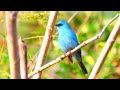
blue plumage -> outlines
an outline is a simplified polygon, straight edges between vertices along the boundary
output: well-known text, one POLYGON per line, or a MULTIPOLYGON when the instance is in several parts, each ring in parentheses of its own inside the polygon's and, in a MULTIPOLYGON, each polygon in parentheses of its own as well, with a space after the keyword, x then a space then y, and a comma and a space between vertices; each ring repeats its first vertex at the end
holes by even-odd
MULTIPOLYGON (((67 22, 68 21, 63 20, 59 21, 56 25, 59 33, 58 40, 58 41, 60 45, 60 47, 64 53, 65 53, 73 49, 79 45, 75 32, 72 30, 70 26, 67 22)), ((87 74, 87 71, 82 62, 81 54, 81 50, 80 50, 76 51, 76 52, 72 54, 73 55, 68 57, 69 58, 71 62, 73 62, 72 57, 73 56, 74 58, 75 56, 75 58, 78 62, 80 66, 81 67, 83 72, 86 74, 87 74)))

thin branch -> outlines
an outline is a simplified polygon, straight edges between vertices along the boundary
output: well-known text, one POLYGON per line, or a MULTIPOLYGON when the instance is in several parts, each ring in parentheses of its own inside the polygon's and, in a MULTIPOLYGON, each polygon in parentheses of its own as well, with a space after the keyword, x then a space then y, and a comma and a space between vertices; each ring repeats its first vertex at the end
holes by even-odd
POLYGON ((0 57, 2 53, 4 48, 3 44, 2 43, 0 50, 0 57))
MULTIPOLYGON (((70 23, 71 20, 72 22, 72 20, 79 12, 80 11, 76 11, 70 18, 67 22, 70 23)), ((54 36, 54 38, 57 34, 58 36, 58 31, 57 31, 54 36)))
POLYGON ((16 27, 17 23, 16 25, 17 21, 16 23, 17 15, 18 12, 14 11, 6 11, 6 21, 7 35, 7 46, 10 62, 10 76, 11 74, 10 78, 13 79, 19 79, 20 77, 20 63, 19 54, 18 47, 17 32, 17 25, 16 27))
POLYGON ((88 15, 87 15, 82 24, 78 29, 77 32, 78 30, 77 35, 78 36, 79 35, 81 30, 83 27, 87 22, 90 18, 91 14, 91 13, 88 15))
POLYGON ((33 39, 42 37, 43 38, 45 36, 32 36, 34 37, 29 37, 22 39, 24 40, 33 39))
MULTIPOLYGON (((57 17, 58 11, 52 11, 51 10, 50 15, 47 26, 45 34, 41 48, 40 52, 37 58, 37 61, 36 66, 34 71, 36 71, 43 65, 45 58, 45 56, 47 52, 50 42, 52 39, 52 34, 55 22, 55 21, 57 17)), ((41 72, 37 74, 38 75, 33 76, 33 79, 37 79, 41 77, 41 72)))
MULTIPOLYGON (((114 27, 105 45, 100 55, 99 56, 97 61, 89 77, 89 79, 95 79, 97 75, 100 71, 101 68, 106 58, 114 43, 116 39, 119 34, 120 30, 120 17, 119 15, 118 21, 114 27)), ((103 34, 102 32, 101 36, 103 34)), ((112 20, 111 19, 111 21, 112 21, 112 20)), ((103 29, 103 31, 104 31, 104 30, 103 29)))
MULTIPOLYGON (((109 25, 110 25, 111 22, 113 22, 113 18, 112 21, 109 22, 108 23, 105 27, 103 27, 102 31, 100 33, 93 37, 85 41, 72 50, 67 52, 67 53, 59 57, 55 60, 52 61, 41 67, 37 70, 32 72, 29 74, 28 73, 28 78, 30 78, 32 76, 45 69, 61 61, 65 58, 72 54, 76 51, 84 46, 85 46, 94 41, 100 38, 101 38, 101 33, 103 33, 103 29, 105 31, 108 26, 109 25)), ((115 19, 114 18, 114 20, 115 20, 115 19)))
POLYGON ((101 29, 102 25, 103 18, 102 17, 104 13, 104 11, 100 11, 102 12, 99 12, 98 19, 98 23, 97 21, 98 25, 97 32, 101 29))
POLYGON ((32 63, 33 65, 33 60, 38 56, 39 52, 39 50, 32 58, 32 60, 31 58, 27 66, 28 70, 30 66, 32 63))
POLYGON ((5 39, 6 36, 0 33, 0 35, 4 37, 5 39))
POLYGON ((100 34, 100 38, 102 36, 106 28, 117 18, 118 18, 118 17, 120 14, 118 14, 112 19, 111 20, 106 26, 105 25, 100 34))
POLYGON ((68 21, 68 24, 79 12, 80 11, 76 11, 70 18, 68 21))
POLYGON ((20 39, 18 41, 19 45, 19 49, 20 59, 20 67, 21 79, 27 79, 28 78, 27 67, 27 47, 22 40, 20 36, 20 39))

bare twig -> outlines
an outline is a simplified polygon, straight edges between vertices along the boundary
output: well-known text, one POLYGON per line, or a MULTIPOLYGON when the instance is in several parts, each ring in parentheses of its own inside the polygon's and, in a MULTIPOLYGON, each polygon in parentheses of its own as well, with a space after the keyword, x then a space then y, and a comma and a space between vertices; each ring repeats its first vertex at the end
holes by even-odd
POLYGON ((79 35, 81 30, 85 24, 86 24, 89 19, 91 15, 91 13, 88 15, 87 15, 82 24, 78 29, 77 36, 79 35))
MULTIPOLYGON (((36 71, 43 65, 45 58, 45 56, 47 52, 50 42, 52 38, 52 34, 55 22, 55 19, 56 21, 58 11, 52 11, 51 10, 50 15, 47 26, 45 34, 41 48, 40 52, 37 58, 37 63, 36 64, 35 71, 36 71)), ((35 75, 34 77, 33 75, 33 79, 37 79, 41 77, 41 71, 40 73, 35 75)))
POLYGON ((80 11, 76 11, 70 18, 68 21, 68 24, 79 12, 80 11))
POLYGON ((101 29, 103 18, 102 17, 104 13, 104 11, 100 11, 102 12, 99 12, 98 21, 98 27, 97 30, 98 28, 97 32, 101 29))
POLYGON ((42 38, 41 37, 43 38, 45 36, 32 36, 34 37, 29 37, 22 39, 25 40, 38 38, 42 38))
POLYGON ((27 47, 21 39, 21 37, 18 41, 19 45, 19 49, 20 59, 20 67, 21 79, 27 79, 28 78, 27 67, 27 47))
POLYGON ((105 25, 100 34, 100 38, 102 36, 105 30, 109 25, 110 24, 117 18, 120 14, 118 14, 112 19, 111 20, 107 25, 105 25))
MULTIPOLYGON (((101 68, 106 58, 114 43, 116 39, 119 34, 120 30, 120 17, 119 15, 118 21, 114 27, 105 45, 100 55, 99 56, 97 61, 89 77, 89 79, 95 79, 101 68)), ((101 35, 102 35, 102 34, 101 33, 101 35)))
POLYGON ((17 15, 18 11, 6 11, 6 21, 7 35, 7 45, 8 51, 10 62, 10 76, 11 74, 10 78, 13 79, 19 79, 20 77, 20 61, 19 56, 18 45, 17 34, 17 30, 16 25, 17 21, 16 23, 17 15))
MULTIPOLYGON (((80 11, 76 11, 70 18, 67 22, 70 23, 70 22, 79 12, 80 11)), ((54 38, 57 34, 58 36, 58 31, 57 31, 54 36, 54 38)))
POLYGON ((0 35, 4 37, 5 39, 5 35, 4 35, 0 33, 0 35))
MULTIPOLYGON (((70 55, 76 51, 84 46, 85 46, 90 43, 100 38, 103 33, 103 31, 107 30, 106 29, 110 24, 111 23, 117 18, 113 18, 110 22, 107 22, 109 23, 104 26, 106 27, 103 27, 102 31, 100 33, 93 37, 85 41, 78 46, 72 50, 61 56, 57 58, 57 59, 50 62, 43 66, 37 70, 33 72, 32 71, 29 75, 28 73, 28 78, 30 78, 32 76, 45 69, 61 61, 66 57, 70 55), (102 33, 102 34, 101 35, 101 33, 102 33)), ((118 18, 118 15, 114 16, 116 17, 117 16, 118 18)))
MULTIPOLYGON (((30 60, 27 66, 28 70, 30 68, 31 64, 33 64, 34 61, 37 56, 38 56, 39 52, 39 50, 30 60)), ((36 61, 35 60, 35 62, 36 62, 36 61)), ((32 68, 32 70, 33 70, 33 69, 32 68)))

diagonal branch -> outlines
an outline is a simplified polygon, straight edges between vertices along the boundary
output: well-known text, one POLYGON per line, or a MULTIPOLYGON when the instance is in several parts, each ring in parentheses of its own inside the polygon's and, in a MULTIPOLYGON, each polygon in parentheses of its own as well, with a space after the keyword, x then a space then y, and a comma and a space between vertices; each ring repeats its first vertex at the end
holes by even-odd
POLYGON ((4 37, 5 39, 6 36, 0 33, 0 35, 4 37))
POLYGON ((117 15, 109 22, 107 22, 109 23, 104 26, 106 27, 103 27, 102 31, 100 33, 93 37, 85 41, 78 46, 72 50, 61 56, 57 58, 57 59, 50 62, 43 66, 37 70, 33 72, 32 71, 29 75, 28 73, 28 78, 30 78, 32 76, 45 69, 61 61, 68 56, 72 54, 76 51, 84 46, 85 46, 90 43, 100 38, 102 38, 100 37, 104 34, 103 33, 110 24, 119 16, 119 14, 117 15), (116 17, 116 18, 115 19, 115 17, 116 17), (101 35, 101 33, 102 33, 102 34, 101 35))
MULTIPOLYGON (((38 55, 37 60, 36 66, 34 71, 37 71, 43 64, 45 60, 45 56, 47 52, 50 42, 52 39, 52 34, 55 22, 55 21, 57 17, 58 11, 52 11, 51 10, 50 15, 47 26, 45 34, 41 48, 41 49, 38 55)), ((33 75, 33 79, 37 79, 41 77, 41 72, 39 73, 34 76, 33 75)))
MULTIPOLYGON (((120 30, 120 17, 119 15, 118 21, 114 27, 105 45, 100 55, 99 56, 97 61, 89 77, 89 79, 95 79, 97 75, 100 71, 101 68, 106 58, 114 43, 116 39, 119 34, 120 30)), ((102 31, 101 34, 102 36, 102 31)), ((103 30, 103 32, 104 32, 104 31, 103 30)))
POLYGON ((109 25, 110 24, 117 18, 118 18, 119 15, 120 17, 120 14, 118 14, 112 19, 111 19, 109 23, 105 25, 100 34, 100 38, 102 36, 105 30, 109 25))
POLYGON ((68 21, 68 24, 79 12, 80 11, 76 11, 70 18, 68 21))
POLYGON ((80 26, 77 31, 78 31, 77 34, 77 36, 80 34, 81 30, 88 21, 90 19, 91 15, 91 12, 90 14, 86 16, 86 17, 82 23, 82 25, 80 25, 80 26))
POLYGON ((89 39, 86 41, 85 41, 78 46, 72 50, 63 55, 59 57, 55 60, 54 60, 47 64, 43 66, 36 71, 32 72, 28 75, 28 79, 29 78, 32 76, 45 69, 61 61, 66 57, 72 54, 76 51, 84 46, 85 46, 90 43, 100 38, 99 35, 99 34, 95 36, 90 39, 89 39))

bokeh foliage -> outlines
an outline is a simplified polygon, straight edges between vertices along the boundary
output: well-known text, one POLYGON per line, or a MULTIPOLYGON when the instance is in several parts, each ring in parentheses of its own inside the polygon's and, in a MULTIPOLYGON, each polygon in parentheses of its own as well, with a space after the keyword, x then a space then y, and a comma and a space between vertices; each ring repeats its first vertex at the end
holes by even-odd
MULTIPOLYGON (((88 78, 89 75, 100 53, 106 42, 108 37, 114 26, 117 20, 115 20, 106 30, 101 39, 98 40, 82 48, 82 55, 83 61, 89 73, 89 74, 85 76, 82 72, 77 63, 75 59, 73 64, 71 64, 68 60, 68 58, 57 64, 50 67, 43 71, 42 78, 45 79, 53 79, 57 78, 62 79, 76 79, 80 78, 81 79, 88 78)), ((18 14, 17 24, 18 32, 18 37, 22 37, 27 45, 28 51, 28 63, 32 57, 38 52, 41 46, 42 42, 45 32, 47 23, 49 16, 49 11, 20 11, 18 14)), ((79 11, 79 13, 73 19, 70 23, 71 26, 76 33, 79 41, 82 42, 92 37, 101 31, 101 30, 115 15, 119 13, 118 11, 79 11)), ((97 77, 97 78, 104 79, 110 79, 114 78, 119 79, 120 77, 120 36, 118 36, 118 37, 107 57, 105 62, 100 72, 97 77)), ((7 51, 6 40, 6 35, 5 18, 5 14, 2 10, 0 13, 0 63, 0 78, 4 78, 5 79, 10 78, 9 59, 7 51)), ((64 53, 61 51, 57 41, 57 36, 54 37, 52 41, 49 48, 48 52, 46 56, 45 64, 55 59, 64 53)), ((60 20, 64 19, 67 20, 73 15, 75 11, 59 11, 56 23, 60 20)), ((54 36, 57 31, 56 26, 54 29, 53 36, 54 36)))

